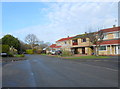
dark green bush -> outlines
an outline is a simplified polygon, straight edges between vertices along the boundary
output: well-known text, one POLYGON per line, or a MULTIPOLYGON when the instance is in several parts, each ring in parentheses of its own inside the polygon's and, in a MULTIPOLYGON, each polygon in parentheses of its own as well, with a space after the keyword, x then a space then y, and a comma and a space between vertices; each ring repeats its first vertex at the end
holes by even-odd
POLYGON ((9 49, 10 49, 9 45, 2 45, 2 52, 5 53, 3 52, 8 53, 9 53, 9 49))
POLYGON ((10 57, 14 57, 13 53, 8 53, 9 58, 10 57))

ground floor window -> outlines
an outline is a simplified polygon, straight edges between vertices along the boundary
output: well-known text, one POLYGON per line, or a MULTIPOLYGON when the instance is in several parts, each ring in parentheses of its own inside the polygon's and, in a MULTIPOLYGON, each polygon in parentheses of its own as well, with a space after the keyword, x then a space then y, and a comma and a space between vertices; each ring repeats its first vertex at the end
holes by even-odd
POLYGON ((100 45, 99 50, 104 51, 106 51, 106 46, 101 46, 100 45))
POLYGON ((120 54, 120 45, 116 45, 118 46, 115 46, 115 54, 120 54))
POLYGON ((118 49, 120 49, 120 45, 119 44, 118 49))

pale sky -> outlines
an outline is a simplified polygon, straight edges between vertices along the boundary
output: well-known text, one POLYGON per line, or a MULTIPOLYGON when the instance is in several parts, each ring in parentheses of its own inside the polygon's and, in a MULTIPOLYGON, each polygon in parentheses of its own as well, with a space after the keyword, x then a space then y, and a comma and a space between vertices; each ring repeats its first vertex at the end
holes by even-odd
POLYGON ((16 37, 23 41, 24 41, 25 36, 30 33, 32 33, 36 35, 39 39, 44 41, 53 43, 57 40, 64 37, 77 35, 89 31, 89 28, 92 28, 92 31, 97 31, 98 28, 102 29, 105 28, 111 28, 115 23, 117 26, 117 22, 114 21, 117 20, 118 20, 118 3, 116 2, 6 2, 2 3, 2 30, 3 34, 0 37, 5 35, 7 34, 11 34, 16 37))

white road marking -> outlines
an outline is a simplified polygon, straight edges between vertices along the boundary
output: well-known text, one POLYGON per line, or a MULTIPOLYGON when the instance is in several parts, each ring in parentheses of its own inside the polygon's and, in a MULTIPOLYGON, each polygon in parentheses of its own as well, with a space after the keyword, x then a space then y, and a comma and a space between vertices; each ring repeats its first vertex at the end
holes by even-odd
POLYGON ((32 77, 34 75, 32 71, 31 73, 32 77))

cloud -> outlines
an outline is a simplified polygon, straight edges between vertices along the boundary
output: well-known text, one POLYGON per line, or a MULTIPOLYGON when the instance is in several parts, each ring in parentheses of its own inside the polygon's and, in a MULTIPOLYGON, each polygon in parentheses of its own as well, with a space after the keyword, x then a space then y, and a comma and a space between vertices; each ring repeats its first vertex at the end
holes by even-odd
POLYGON ((33 26, 17 30, 18 31, 12 33, 19 37, 23 40, 26 35, 30 33, 36 34, 39 39, 48 42, 54 42, 60 38, 70 36, 72 36, 83 33, 86 31, 88 31, 88 28, 92 26, 94 29, 92 30, 97 30, 98 27, 103 27, 105 28, 112 27, 113 24, 115 24, 115 19, 119 18, 117 16, 118 11, 117 8, 117 3, 115 2, 112 3, 108 2, 82 2, 78 3, 74 2, 73 3, 69 2, 62 2, 58 3, 47 3, 45 4, 49 6, 47 7, 42 9, 41 12, 45 13, 45 17, 47 18, 49 23, 45 24, 46 25, 41 25, 33 26))

